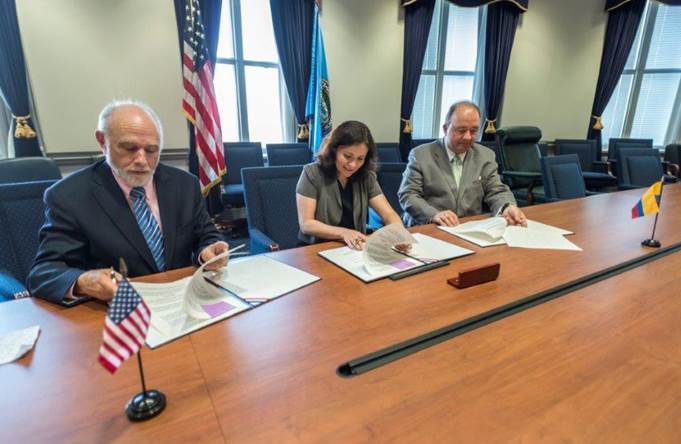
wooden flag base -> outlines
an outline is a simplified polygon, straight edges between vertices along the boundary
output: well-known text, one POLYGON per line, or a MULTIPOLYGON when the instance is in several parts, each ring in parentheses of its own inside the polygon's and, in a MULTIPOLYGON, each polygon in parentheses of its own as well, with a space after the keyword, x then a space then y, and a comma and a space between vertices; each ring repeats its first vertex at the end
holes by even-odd
POLYGON ((142 421, 150 419, 156 416, 162 412, 166 405, 166 398, 163 393, 152 389, 137 394, 126 404, 126 412, 127 416, 130 421, 142 421))
POLYGON ((654 239, 647 239, 643 241, 642 240, 641 245, 648 247, 655 248, 659 248, 661 247, 661 243, 658 240, 654 239))

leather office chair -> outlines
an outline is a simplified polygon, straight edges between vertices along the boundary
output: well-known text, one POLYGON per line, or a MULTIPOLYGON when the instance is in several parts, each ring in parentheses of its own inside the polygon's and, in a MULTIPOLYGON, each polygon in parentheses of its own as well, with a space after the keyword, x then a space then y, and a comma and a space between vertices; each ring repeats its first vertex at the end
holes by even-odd
POLYGON ((617 157, 616 153, 619 148, 653 148, 653 139, 629 138, 610 138, 608 145, 608 152, 606 160, 611 161, 616 161, 617 157))
POLYGON ((311 162, 312 160, 311 152, 308 145, 304 143, 283 143, 281 144, 267 144, 266 148, 268 160, 268 166, 304 165, 311 162))
POLYGON ((227 173, 223 178, 224 192, 222 196, 222 200, 224 205, 232 207, 244 207, 244 187, 241 177, 241 169, 248 167, 260 167, 264 166, 262 148, 260 142, 236 142, 232 143, 223 143, 225 160, 227 168, 227 173))
POLYGON ((39 244, 39 230, 44 220, 44 207, 43 196, 46 189, 57 181, 54 180, 6 184, 0 184, 0 248, 0 300, 29 296, 24 284, 34 260, 39 244))
POLYGON ((670 173, 674 174, 676 177, 680 177, 679 167, 681 164, 681 144, 670 144, 665 147, 664 158, 664 162, 666 162, 670 165, 672 165, 670 173))
POLYGON ((544 192, 541 180, 540 153, 538 145, 542 135, 539 128, 532 126, 514 126, 498 129, 497 134, 504 165, 503 175, 507 181, 519 205, 530 205, 545 201, 544 192))
POLYGON ((648 187, 663 177, 664 171, 660 157, 660 153, 656 150, 651 148, 619 148, 616 153, 616 160, 618 184, 618 188, 624 190, 628 189, 648 187))
POLYGON ((580 164, 580 160, 577 154, 566 154, 544 157, 540 159, 542 174, 542 178, 547 201, 555 201, 583 197, 587 194, 580 164))
POLYGON ((296 185, 303 169, 302 165, 296 166, 258 167, 245 168, 241 171, 244 186, 251 254, 255 254, 296 247, 298 243, 297 237, 299 228, 296 203, 296 185))
POLYGON ((584 179, 586 188, 596 190, 608 186, 615 186, 618 178, 608 173, 608 167, 607 163, 600 160, 596 140, 584 139, 555 139, 555 155, 575 154, 579 157, 579 161, 584 179))
POLYGON ((402 161, 398 143, 377 143, 378 157, 379 163, 399 163, 402 161))
MULTIPOLYGON (((384 195, 392 207, 401 218, 403 212, 397 194, 402 180, 403 174, 406 168, 407 163, 382 163, 377 173, 377 179, 384 195)), ((369 207, 367 227, 374 230, 383 226, 383 222, 378 214, 371 208, 369 207)))
POLYGON ((62 178, 61 173, 56 163, 53 159, 45 157, 23 157, 0 160, 0 184, 26 182, 49 180, 57 180, 62 178))

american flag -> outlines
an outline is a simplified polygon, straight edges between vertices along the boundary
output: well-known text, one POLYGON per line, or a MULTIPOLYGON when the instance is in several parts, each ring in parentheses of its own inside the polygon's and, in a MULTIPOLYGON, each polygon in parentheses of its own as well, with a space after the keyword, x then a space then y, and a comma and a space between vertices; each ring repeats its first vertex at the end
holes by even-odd
POLYGON ((103 331, 103 340, 99 352, 99 362, 112 374, 130 357, 138 351, 145 341, 150 321, 150 310, 128 280, 124 280, 119 283, 108 310, 103 331))
POLYGON ((214 92, 212 70, 205 39, 205 33, 198 0, 186 0, 185 7, 183 42, 183 83, 185 92, 182 104, 185 115, 193 124, 196 143, 196 152, 198 163, 198 173, 202 191, 205 196, 214 185, 221 183, 222 177, 226 171, 222 142, 220 119, 214 92))

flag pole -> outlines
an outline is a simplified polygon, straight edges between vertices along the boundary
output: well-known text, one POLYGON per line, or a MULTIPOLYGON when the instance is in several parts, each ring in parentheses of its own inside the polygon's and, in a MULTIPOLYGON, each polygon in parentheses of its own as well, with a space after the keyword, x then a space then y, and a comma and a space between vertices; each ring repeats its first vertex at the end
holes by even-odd
POLYGON ((648 247, 655 248, 661 248, 661 242, 655 239, 655 234, 658 218, 661 208, 661 202, 664 185, 664 175, 660 181, 660 190, 659 201, 657 202, 658 206, 658 211, 655 215, 654 223, 651 238, 645 240, 641 242, 641 245, 648 247))
MULTIPOLYGON (((142 421, 153 418, 159 414, 165 409, 166 403, 166 398, 163 393, 155 389, 147 390, 145 380, 141 355, 141 347, 137 352, 138 365, 142 388, 142 392, 137 394, 130 399, 126 405, 126 415, 130 421, 142 421)), ((128 272, 127 266, 123 258, 119 258, 119 270, 124 280, 127 280, 128 272)))

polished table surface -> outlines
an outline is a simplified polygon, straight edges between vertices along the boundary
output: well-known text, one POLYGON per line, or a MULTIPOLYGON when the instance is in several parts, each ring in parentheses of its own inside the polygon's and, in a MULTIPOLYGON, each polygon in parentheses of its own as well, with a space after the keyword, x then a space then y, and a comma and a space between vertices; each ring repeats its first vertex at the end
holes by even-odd
MULTIPOLYGON (((525 208, 527 217, 576 232, 568 237, 585 251, 528 250, 503 246, 480 249, 430 226, 415 229, 476 251, 475 255, 453 260, 449 266, 398 281, 382 280, 366 285, 315 254, 334 245, 330 243, 276 253, 273 257, 322 277, 319 282, 152 351, 143 352, 148 385, 166 392, 169 408, 159 417, 142 425, 127 422, 122 406, 140 388, 135 362, 129 362, 113 378, 96 363, 105 306, 92 303, 66 310, 35 299, 0 304, 0 332, 40 323, 42 331, 34 351, 14 364, 1 366, 0 441, 82 441, 93 442, 158 440, 169 441, 292 442, 571 440, 678 441, 681 428, 681 374, 678 287, 681 253, 676 253, 350 379, 337 376, 336 368, 346 361, 651 252, 639 242, 650 235, 653 218, 629 219, 630 210, 643 193, 641 189, 525 208), (502 263, 499 280, 461 291, 445 283, 461 269, 492 262, 502 263)), ((656 237, 666 246, 681 242, 681 184, 665 187, 656 237)), ((148 279, 170 279, 189 271, 185 270, 148 279)))

